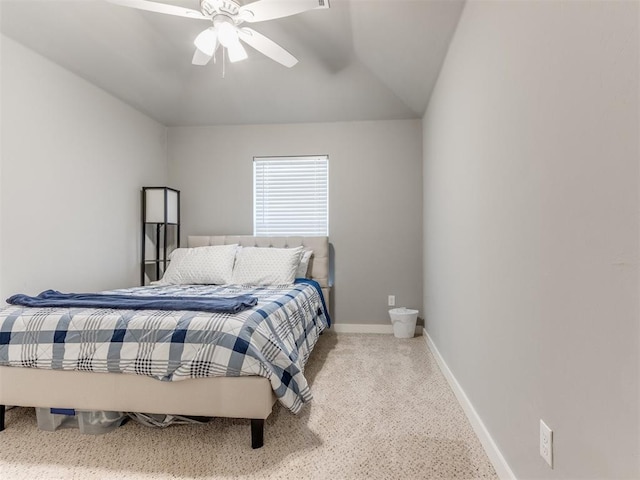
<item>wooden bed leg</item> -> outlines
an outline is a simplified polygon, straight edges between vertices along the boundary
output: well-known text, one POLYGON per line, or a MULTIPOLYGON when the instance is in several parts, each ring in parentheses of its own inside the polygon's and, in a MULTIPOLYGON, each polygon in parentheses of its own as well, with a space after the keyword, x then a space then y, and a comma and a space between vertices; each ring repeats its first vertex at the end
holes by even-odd
POLYGON ((255 449, 261 448, 264 444, 264 419, 251 419, 251 440, 252 448, 255 449))
POLYGON ((0 405, 0 431, 3 431, 5 428, 5 412, 6 410, 5 405, 0 405))

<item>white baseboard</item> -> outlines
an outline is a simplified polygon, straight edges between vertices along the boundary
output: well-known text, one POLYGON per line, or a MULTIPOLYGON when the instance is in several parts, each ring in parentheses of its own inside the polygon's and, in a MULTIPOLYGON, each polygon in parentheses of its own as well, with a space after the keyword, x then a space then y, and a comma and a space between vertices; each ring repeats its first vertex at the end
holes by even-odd
MULTIPOLYGON (((390 324, 387 325, 383 324, 333 324, 330 329, 338 333, 358 333, 381 334, 386 334, 393 335, 393 326, 390 324)), ((422 335, 423 327, 421 326, 416 326, 416 336, 422 335)))
POLYGON ((502 480, 516 480, 516 476, 511 469, 473 406, 462 388, 449 368, 429 335, 425 328, 423 335, 428 346, 440 368, 457 398, 471 425, 474 431, 478 437, 498 476, 502 480))

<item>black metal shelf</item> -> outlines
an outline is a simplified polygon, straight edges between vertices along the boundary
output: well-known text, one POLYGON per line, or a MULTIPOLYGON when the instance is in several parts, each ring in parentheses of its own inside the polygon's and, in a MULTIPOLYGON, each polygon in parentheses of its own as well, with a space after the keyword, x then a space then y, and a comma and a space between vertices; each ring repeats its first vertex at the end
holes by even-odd
POLYGON ((141 285, 147 285, 147 280, 156 281, 161 279, 169 263, 168 257, 173 248, 180 248, 180 191, 167 187, 142 187, 142 231, 141 248, 142 252, 141 259, 141 285), (147 258, 147 243, 152 245, 152 250, 155 258, 147 258))

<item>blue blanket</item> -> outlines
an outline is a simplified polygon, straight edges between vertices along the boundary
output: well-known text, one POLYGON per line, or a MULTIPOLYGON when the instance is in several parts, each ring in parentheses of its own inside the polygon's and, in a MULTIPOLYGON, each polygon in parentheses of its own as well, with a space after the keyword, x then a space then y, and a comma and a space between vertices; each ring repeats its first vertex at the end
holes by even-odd
POLYGON ((308 284, 314 287, 319 295, 325 315, 326 321, 329 328, 331 325, 331 321, 328 309, 326 305, 322 289, 320 285, 317 281, 309 279, 303 278, 297 278, 294 280, 294 284, 308 284))
POLYGON ((33 307, 60 307, 71 308, 75 307, 144 310, 180 310, 199 311, 217 313, 237 313, 255 306, 259 300, 254 296, 248 295, 241 295, 229 297, 191 297, 169 296, 151 296, 108 294, 76 293, 63 293, 53 290, 47 290, 34 297, 21 294, 14 295, 6 300, 9 304, 33 307))

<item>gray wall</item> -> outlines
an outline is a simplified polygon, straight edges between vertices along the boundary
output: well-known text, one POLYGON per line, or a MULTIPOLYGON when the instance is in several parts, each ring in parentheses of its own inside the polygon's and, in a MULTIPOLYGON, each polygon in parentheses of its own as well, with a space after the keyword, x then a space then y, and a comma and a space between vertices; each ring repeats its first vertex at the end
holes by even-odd
POLYGON ((160 184, 166 182, 166 128, 80 78, 9 39, 1 36, 2 90, 0 217, 2 229, 0 257, 2 274, 1 299, 16 292, 33 293, 49 288, 70 291, 91 291, 137 284, 139 280, 140 187, 146 184, 160 184))
POLYGON ((332 300, 335 323, 389 324, 387 294, 395 294, 399 305, 422 309, 422 133, 420 120, 401 121, 208 127, 196 128, 169 128, 168 151, 171 184, 182 191, 184 234, 253 234, 252 158, 256 156, 322 154, 329 154, 329 237, 335 251, 335 279, 332 300))
POLYGON ((639 6, 638 2, 536 2, 468 1, 424 119, 425 301, 427 330, 518 478, 639 478, 639 319, 638 303, 639 197, 639 122, 638 118, 639 6), (551 471, 538 454, 539 418, 554 430, 555 466, 551 471))

